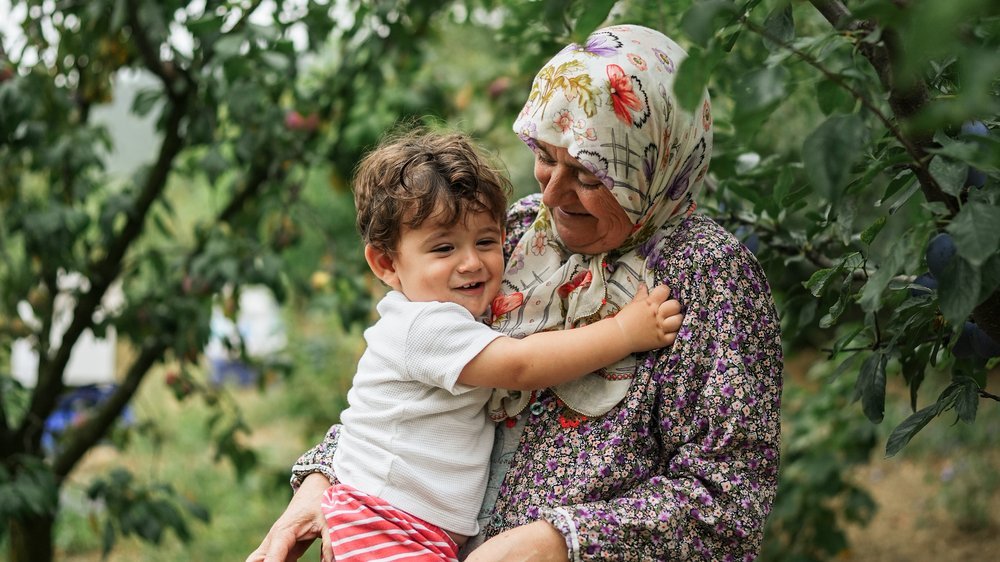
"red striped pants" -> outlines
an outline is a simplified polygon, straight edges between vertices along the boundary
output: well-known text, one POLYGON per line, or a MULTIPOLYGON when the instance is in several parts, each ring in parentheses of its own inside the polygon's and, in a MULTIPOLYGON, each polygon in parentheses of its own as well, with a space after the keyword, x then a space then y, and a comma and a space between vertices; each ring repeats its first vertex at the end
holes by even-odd
POLYGON ((338 562, 365 562, 405 560, 409 562, 436 562, 440 561, 457 562, 457 545, 446 532, 435 526, 394 507, 380 498, 366 494, 348 485, 338 484, 327 489, 323 497, 321 506, 326 522, 335 558, 338 562))

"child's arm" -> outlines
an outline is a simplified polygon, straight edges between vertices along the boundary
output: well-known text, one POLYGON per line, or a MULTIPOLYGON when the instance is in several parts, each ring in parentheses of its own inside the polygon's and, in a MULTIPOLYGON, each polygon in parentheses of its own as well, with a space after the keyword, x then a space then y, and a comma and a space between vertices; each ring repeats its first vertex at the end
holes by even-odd
POLYGON ((672 344, 683 319, 678 300, 666 300, 670 290, 661 284, 648 294, 645 286, 641 286, 634 299, 614 316, 584 327, 533 334, 522 339, 503 337, 493 341, 465 366, 458 379, 459 383, 476 386, 501 388, 513 390, 533 390, 556 385, 579 377, 611 364, 633 353, 645 351, 672 344))

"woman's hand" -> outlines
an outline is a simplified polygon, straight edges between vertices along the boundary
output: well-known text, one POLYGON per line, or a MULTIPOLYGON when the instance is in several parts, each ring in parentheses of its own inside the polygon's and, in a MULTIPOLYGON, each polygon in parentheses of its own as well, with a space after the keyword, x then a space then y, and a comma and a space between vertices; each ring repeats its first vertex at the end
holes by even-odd
POLYGON ((565 539, 552 525, 545 521, 537 521, 532 523, 514 528, 491 538, 475 550, 466 558, 466 562, 569 562, 568 553, 565 539))
POLYGON ((259 547, 247 557, 246 562, 292 562, 298 560, 317 538, 322 538, 321 557, 322 562, 330 562, 334 560, 326 535, 326 527, 320 506, 323 494, 330 485, 329 479, 319 473, 313 473, 305 478, 284 512, 273 525, 259 547))

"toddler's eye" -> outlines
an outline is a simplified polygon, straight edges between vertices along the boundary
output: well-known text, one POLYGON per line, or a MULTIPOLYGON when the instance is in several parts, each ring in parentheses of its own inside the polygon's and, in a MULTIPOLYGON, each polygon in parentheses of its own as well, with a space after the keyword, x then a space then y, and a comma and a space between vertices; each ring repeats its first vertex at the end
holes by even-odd
POLYGON ((490 238, 491 239, 484 239, 477 241, 477 245, 481 247, 490 247, 499 244, 499 240, 490 238))
POLYGON ((431 252, 436 253, 445 253, 449 252, 454 248, 450 245, 440 245, 432 248, 431 252))

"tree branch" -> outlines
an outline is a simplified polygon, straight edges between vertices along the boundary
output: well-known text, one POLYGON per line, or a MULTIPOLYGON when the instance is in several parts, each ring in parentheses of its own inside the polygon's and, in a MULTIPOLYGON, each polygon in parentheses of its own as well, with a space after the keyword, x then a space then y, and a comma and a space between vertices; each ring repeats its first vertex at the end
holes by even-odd
POLYGON ((64 334, 59 348, 50 360, 40 360, 37 384, 27 413, 17 435, 18 442, 36 444, 41 435, 43 420, 53 409, 64 388, 62 377, 73 347, 83 332, 93 324, 93 317, 107 289, 119 273, 125 253, 143 230, 145 218, 153 203, 162 195, 173 161, 183 146, 180 131, 181 122, 186 112, 189 98, 183 97, 171 105, 158 158, 148 175, 120 233, 111 241, 103 258, 97 263, 88 268, 90 289, 79 295, 70 325, 64 334))
MULTIPOLYGON (((883 28, 880 42, 857 41, 856 45, 878 75, 881 85, 888 95, 888 103, 897 121, 903 122, 925 108, 929 102, 928 88, 921 76, 900 74, 899 66, 899 47, 898 36, 892 29, 883 28)), ((890 129, 914 160, 910 166, 917 177, 926 200, 944 203, 952 216, 959 211, 958 201, 943 191, 929 170, 930 155, 925 150, 934 142, 931 133, 919 131, 903 131, 892 125, 890 129)), ((839 0, 809 0, 812 4, 834 28, 843 31, 860 32, 866 36, 876 30, 876 23, 863 20, 856 20, 846 6, 839 0)))
MULTIPOLYGON (((101 439, 131 400, 149 369, 162 358, 168 347, 162 340, 145 347, 140 355, 131 365, 124 381, 98 410, 96 414, 77 429, 73 430, 53 464, 54 473, 61 479, 70 473, 85 453, 101 439)), ((217 217, 217 223, 229 222, 237 216, 251 199, 258 194, 268 177, 266 168, 261 166, 253 166, 243 189, 236 193, 217 217)), ((200 242, 190 252, 188 262, 204 248, 204 243, 200 242)), ((253 162, 269 162, 270 158, 255 158, 253 162)))
POLYGON ((123 381, 98 409, 93 416, 88 418, 83 424, 70 430, 53 462, 53 472, 60 481, 69 474, 86 452, 98 443, 131 400, 149 369, 161 359, 167 347, 160 340, 146 346, 131 365, 123 381))
POLYGON ((0 452, 5 453, 0 455, 0 457, 5 457, 8 450, 9 428, 5 406, 5 394, 4 381, 0 380, 0 452))
POLYGON ((160 57, 157 51, 158 47, 150 39, 145 28, 139 18, 137 0, 126 0, 127 20, 140 55, 147 69, 159 78, 164 85, 167 95, 176 102, 182 97, 183 93, 177 86, 176 82, 178 71, 189 88, 193 88, 194 83, 188 74, 173 64, 165 63, 160 57))

